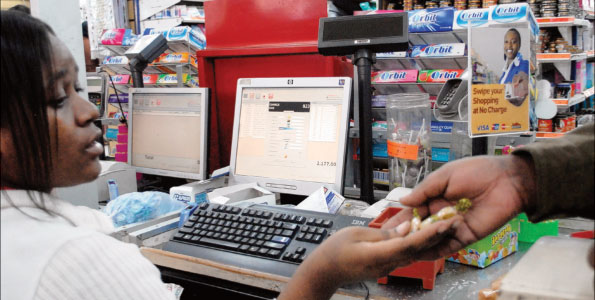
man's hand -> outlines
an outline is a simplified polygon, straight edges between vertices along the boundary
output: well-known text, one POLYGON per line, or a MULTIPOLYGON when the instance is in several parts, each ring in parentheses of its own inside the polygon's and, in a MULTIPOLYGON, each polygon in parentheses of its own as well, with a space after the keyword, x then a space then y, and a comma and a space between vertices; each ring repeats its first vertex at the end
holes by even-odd
POLYGON ((385 276, 397 267, 409 265, 413 262, 417 253, 431 248, 454 232, 453 225, 462 221, 460 215, 450 220, 435 223, 420 231, 408 235, 410 223, 406 222, 397 227, 385 230, 362 227, 349 227, 338 231, 316 248, 300 266, 278 299, 329 299, 337 288, 344 284, 385 276))
MULTIPOLYGON (((469 198, 472 202, 472 206, 463 216, 463 221, 457 228, 455 233, 451 238, 443 240, 430 249, 418 253, 413 259, 430 260, 449 255, 491 233, 526 208, 535 189, 533 165, 530 158, 509 155, 501 157, 486 156, 462 159, 445 165, 431 174, 406 197, 401 198, 401 203, 407 206, 416 207, 422 219, 437 212, 443 207, 455 205, 460 198, 469 198)), ((403 210, 384 224, 383 228, 392 228, 412 218, 412 208, 403 210)))

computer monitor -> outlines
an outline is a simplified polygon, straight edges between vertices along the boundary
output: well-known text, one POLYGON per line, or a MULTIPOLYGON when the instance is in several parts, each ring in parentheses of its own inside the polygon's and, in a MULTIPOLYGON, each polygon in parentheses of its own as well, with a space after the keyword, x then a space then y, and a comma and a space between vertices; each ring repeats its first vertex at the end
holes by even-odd
POLYGON ((133 166, 141 173, 183 178, 199 180, 206 179, 207 175, 207 157, 206 153, 208 120, 208 90, 203 88, 131 88, 129 92, 130 98, 130 104, 128 118, 128 163, 133 166))
POLYGON ((301 195, 308 195, 324 185, 342 193, 345 156, 345 148, 348 130, 351 89, 351 79, 346 77, 322 77, 318 78, 261 78, 239 79, 237 87, 232 146, 230 161, 230 183, 245 183, 254 182, 273 192, 301 195))

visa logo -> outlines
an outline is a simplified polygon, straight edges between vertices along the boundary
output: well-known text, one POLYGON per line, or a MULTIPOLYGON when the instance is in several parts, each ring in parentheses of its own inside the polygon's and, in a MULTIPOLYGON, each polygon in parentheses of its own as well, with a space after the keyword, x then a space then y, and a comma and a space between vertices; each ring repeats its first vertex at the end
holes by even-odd
POLYGON ((384 72, 383 74, 382 72, 381 79, 384 80, 401 79, 405 79, 407 74, 406 72, 384 72))

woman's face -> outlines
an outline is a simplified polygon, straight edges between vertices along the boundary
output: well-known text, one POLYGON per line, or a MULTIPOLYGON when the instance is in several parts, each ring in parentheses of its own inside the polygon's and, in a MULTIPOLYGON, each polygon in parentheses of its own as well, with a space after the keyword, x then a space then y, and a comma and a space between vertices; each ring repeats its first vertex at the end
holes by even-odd
POLYGON ((506 56, 507 60, 513 60, 516 56, 519 50, 520 46, 520 39, 518 35, 513 31, 510 31, 506 33, 504 41, 504 52, 506 56))
POLYGON ((52 187, 75 185, 92 180, 98 176, 100 169, 98 158, 103 153, 103 146, 96 141, 101 132, 92 122, 99 117, 99 112, 94 105, 80 96, 82 91, 77 80, 78 68, 70 52, 62 42, 52 35, 50 38, 53 50, 54 73, 47 77, 45 82, 50 101, 47 108, 53 163, 51 183, 52 187))

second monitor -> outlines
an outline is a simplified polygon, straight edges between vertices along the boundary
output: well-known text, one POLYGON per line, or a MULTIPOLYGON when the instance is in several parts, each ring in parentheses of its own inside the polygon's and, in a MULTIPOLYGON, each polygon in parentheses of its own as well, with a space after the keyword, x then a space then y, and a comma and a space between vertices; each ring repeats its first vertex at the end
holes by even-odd
POLYGON ((241 183, 256 182, 261 186, 273 192, 301 195, 309 195, 324 184, 342 193, 346 143, 348 132, 351 89, 351 79, 346 77, 325 77, 323 78, 261 78, 239 79, 237 88, 232 146, 230 161, 230 183, 241 183))

